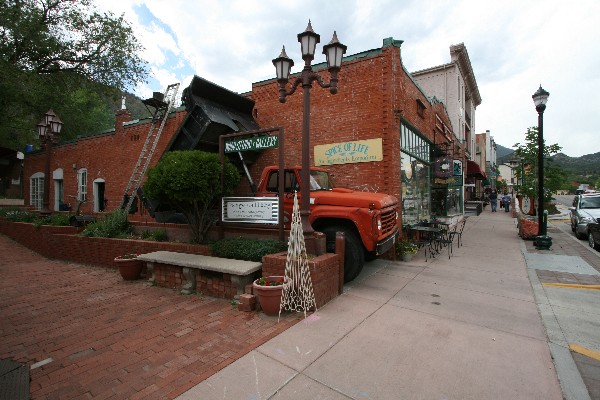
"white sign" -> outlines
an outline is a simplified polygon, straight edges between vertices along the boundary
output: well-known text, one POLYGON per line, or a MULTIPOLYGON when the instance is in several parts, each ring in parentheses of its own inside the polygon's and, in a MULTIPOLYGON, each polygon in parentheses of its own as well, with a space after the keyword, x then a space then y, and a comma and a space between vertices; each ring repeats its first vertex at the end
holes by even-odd
POLYGON ((529 197, 523 197, 522 202, 522 209, 523 213, 528 214, 530 213, 531 209, 531 203, 529 197))
POLYGON ((279 212, 279 199, 274 197, 225 197, 222 201, 222 222, 229 222, 262 223, 271 224, 277 224, 279 212))

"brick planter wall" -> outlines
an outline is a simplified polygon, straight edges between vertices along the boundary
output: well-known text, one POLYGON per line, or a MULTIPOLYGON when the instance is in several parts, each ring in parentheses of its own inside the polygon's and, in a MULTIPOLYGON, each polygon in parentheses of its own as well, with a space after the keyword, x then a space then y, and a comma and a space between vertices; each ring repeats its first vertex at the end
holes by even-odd
POLYGON ((73 227, 49 226, 44 225, 38 228, 30 223, 19 223, 7 221, 0 217, 0 232, 30 249, 46 257, 92 265, 114 268, 113 261, 115 257, 129 253, 142 254, 161 250, 206 255, 210 255, 210 250, 208 246, 182 243, 103 238, 91 238, 75 235, 82 229, 73 227))
MULTIPOLYGON (((321 307, 338 295, 339 283, 339 255, 332 253, 325 254, 308 260, 309 269, 313 287, 317 308, 321 307)), ((284 252, 275 254, 264 256, 262 260, 262 276, 284 275, 287 254, 284 252)))
POLYGON ((522 214, 519 218, 518 229, 519 227, 519 235, 524 239, 533 239, 538 236, 538 230, 539 232, 538 224, 537 220, 532 220, 525 217, 522 214))

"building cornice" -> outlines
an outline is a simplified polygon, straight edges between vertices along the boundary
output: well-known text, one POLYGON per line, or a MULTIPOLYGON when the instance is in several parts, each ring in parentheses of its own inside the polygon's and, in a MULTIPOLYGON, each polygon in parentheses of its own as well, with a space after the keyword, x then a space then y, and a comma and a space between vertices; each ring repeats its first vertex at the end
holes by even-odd
POLYGON ((476 107, 481 104, 482 100, 479 91, 468 53, 464 43, 450 46, 451 60, 457 64, 466 83, 468 93, 473 101, 473 105, 476 107))

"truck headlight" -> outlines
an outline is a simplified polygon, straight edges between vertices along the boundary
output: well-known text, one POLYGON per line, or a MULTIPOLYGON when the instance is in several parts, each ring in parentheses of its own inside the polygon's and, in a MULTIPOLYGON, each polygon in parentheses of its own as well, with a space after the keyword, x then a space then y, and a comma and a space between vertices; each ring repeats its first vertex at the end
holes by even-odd
POLYGON ((579 221, 579 223, 587 224, 592 223, 596 222, 595 221, 593 218, 585 216, 582 216, 579 221))
POLYGON ((382 224, 381 219, 379 216, 377 219, 377 225, 378 231, 380 231, 381 233, 382 228, 382 224))

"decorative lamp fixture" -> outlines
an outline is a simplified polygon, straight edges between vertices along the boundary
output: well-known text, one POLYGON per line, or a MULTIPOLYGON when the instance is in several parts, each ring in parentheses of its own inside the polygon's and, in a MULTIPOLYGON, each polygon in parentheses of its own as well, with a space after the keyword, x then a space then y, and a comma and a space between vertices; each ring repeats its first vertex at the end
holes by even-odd
POLYGON ((540 85, 539 89, 532 95, 536 110, 538 114, 538 235, 535 240, 535 246, 539 249, 549 249, 552 244, 552 238, 547 235, 547 214, 544 209, 544 150, 543 127, 543 116, 549 96, 549 92, 545 91, 540 85))
POLYGON ((334 71, 338 72, 341 68, 342 58, 345 53, 348 47, 340 43, 337 37, 336 31, 335 30, 332 39, 327 45, 323 46, 323 52, 326 56, 328 68, 330 72, 334 71))
POLYGON ((288 81, 291 69, 294 64, 293 60, 288 57, 285 51, 285 46, 283 46, 280 56, 272 61, 276 69, 277 82, 283 81, 285 85, 288 81))
POLYGON ((316 44, 320 43, 320 35, 315 33, 312 28, 310 20, 309 21, 306 29, 304 32, 297 35, 298 40, 301 44, 302 57, 308 65, 313 60, 316 48, 316 44))
POLYGON ((63 125, 63 123, 51 108, 44 116, 44 117, 40 123, 36 125, 37 131, 41 145, 45 147, 46 157, 43 198, 43 207, 40 213, 43 216, 47 216, 52 213, 49 207, 50 180, 51 152, 52 143, 58 143, 59 135, 63 125))
POLYGON ((543 107, 544 109, 549 97, 549 92, 545 91, 541 86, 539 88, 532 96, 537 111, 540 112, 539 107, 543 107))
MULTIPOLYGON (((301 45, 302 56, 305 64, 300 76, 295 79, 290 90, 286 91, 288 81, 293 61, 286 55, 284 46, 279 57, 272 61, 276 69, 277 82, 279 83, 279 102, 285 103, 286 97, 293 94, 300 85, 303 91, 302 153, 302 163, 301 178, 302 182, 310 182, 310 91, 315 80, 321 88, 329 88, 331 94, 336 94, 338 90, 337 86, 338 80, 337 75, 341 68, 342 59, 347 47, 339 42, 335 30, 331 42, 323 47, 323 52, 326 56, 330 79, 330 83, 324 83, 322 77, 313 71, 311 64, 315 54, 316 46, 320 41, 320 35, 315 33, 309 20, 306 30, 296 36, 301 45)), ((305 183, 302 187, 301 198, 301 215, 307 251, 310 254, 316 254, 317 249, 315 236, 309 221, 310 209, 310 187, 305 183)))
POLYGON ((45 136, 46 136, 47 126, 44 122, 43 124, 44 121, 43 121, 36 125, 37 129, 38 137, 39 137, 42 142, 45 136))

